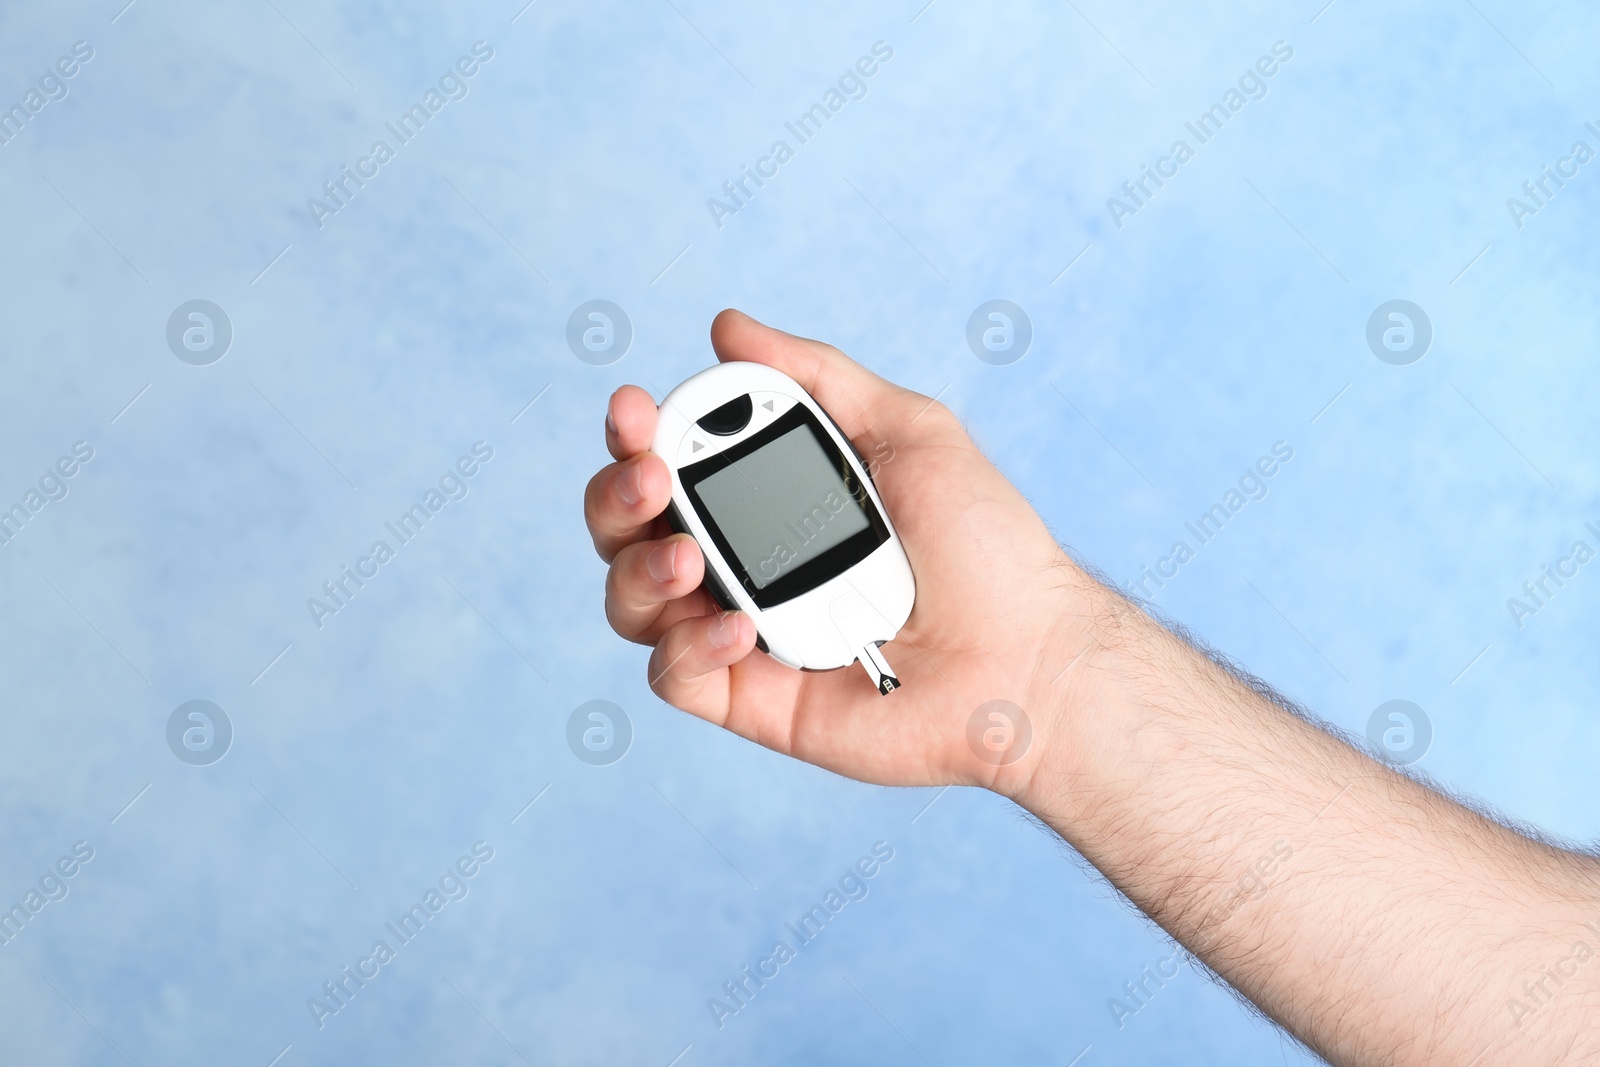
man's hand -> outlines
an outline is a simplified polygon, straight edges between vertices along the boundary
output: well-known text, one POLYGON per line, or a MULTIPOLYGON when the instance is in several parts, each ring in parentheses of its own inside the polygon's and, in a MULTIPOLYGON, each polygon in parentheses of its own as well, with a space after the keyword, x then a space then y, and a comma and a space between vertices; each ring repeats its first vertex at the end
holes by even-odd
POLYGON ((982 703, 1003 698, 1029 712, 1083 645, 1068 612, 1081 579, 1021 494, 982 456, 952 414, 939 403, 880 379, 828 345, 779 332, 731 309, 717 316, 710 335, 719 360, 760 362, 786 373, 811 393, 868 460, 878 490, 904 544, 917 583, 915 608, 898 638, 883 648, 904 686, 882 697, 859 669, 800 673, 755 650, 755 625, 741 612, 721 613, 701 587, 705 560, 692 537, 670 533, 663 517, 672 490, 667 464, 648 450, 656 428, 657 408, 645 391, 626 385, 611 398, 606 424, 606 443, 616 461, 596 474, 587 487, 584 510, 597 551, 611 565, 606 587, 606 616, 622 637, 656 646, 648 667, 651 686, 664 700, 765 746, 858 779, 891 785, 974 784, 1015 792, 1045 747, 1045 717, 1034 716, 1030 752, 1006 767, 979 760, 967 743, 967 721, 982 703))
POLYGON ((657 411, 644 391, 625 387, 612 398, 606 439, 616 460, 589 484, 585 506, 597 549, 610 564, 607 615, 621 635, 653 645, 651 684, 665 700, 772 748, 856 778, 888 784, 975 783, 1004 792, 1056 830, 1146 914, 1295 1036, 1336 1064, 1445 1067, 1600 1062, 1600 869, 1594 859, 1520 835, 1375 761, 1296 715, 1263 684, 1217 664, 1072 563, 1055 545, 1039 519, 940 405, 878 379, 828 346, 768 329, 737 312, 723 312, 711 331, 718 358, 762 361, 803 384, 876 464, 875 482, 905 545, 917 582, 916 608, 887 651, 906 685, 882 698, 858 670, 798 673, 755 651, 751 619, 717 612, 700 588, 704 562, 691 538, 667 535, 668 468, 648 451, 657 411), (967 744, 967 723, 978 706, 998 698, 1020 705, 1033 722, 1033 745, 1016 764, 994 768, 967 744))

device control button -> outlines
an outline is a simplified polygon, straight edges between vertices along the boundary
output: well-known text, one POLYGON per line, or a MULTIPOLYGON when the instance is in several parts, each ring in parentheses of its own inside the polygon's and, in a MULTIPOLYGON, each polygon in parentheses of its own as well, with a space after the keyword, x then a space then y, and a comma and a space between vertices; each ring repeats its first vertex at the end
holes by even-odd
POLYGON ((788 413, 796 401, 779 393, 764 391, 758 391, 751 394, 754 404, 754 408, 751 425, 757 427, 765 426, 788 413))
POLYGON ((721 436, 728 436, 738 433, 749 424, 753 409, 752 400, 749 394, 744 394, 706 414, 696 424, 709 433, 721 436))
POLYGON ((691 429, 682 439, 679 447, 678 462, 680 466, 684 466, 695 463, 712 455, 715 451, 710 442, 702 433, 695 429, 691 429))

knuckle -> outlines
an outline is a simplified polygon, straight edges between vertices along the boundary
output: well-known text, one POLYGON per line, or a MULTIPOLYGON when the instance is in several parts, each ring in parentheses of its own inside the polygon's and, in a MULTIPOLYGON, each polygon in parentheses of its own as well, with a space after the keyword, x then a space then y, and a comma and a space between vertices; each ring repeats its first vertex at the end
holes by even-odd
POLYGON ((649 688, 662 700, 671 703, 675 687, 671 676, 672 672, 669 656, 672 646, 668 640, 663 640, 657 644, 655 651, 650 658, 647 668, 649 688))
POLYGON ((951 431, 964 432, 959 418, 949 407, 940 400, 929 398, 918 393, 907 392, 905 405, 906 415, 920 425, 941 433, 947 433, 951 431))
POLYGON ((591 529, 591 537, 598 556, 609 565, 613 564, 618 553, 615 540, 597 529, 591 529))
POLYGON ((648 622, 639 617, 649 604, 630 590, 630 580, 624 568, 614 564, 608 571, 605 586, 604 608, 606 617, 613 630, 625 639, 639 643, 648 643, 648 622))
POLYGON ((626 617, 620 606, 614 587, 614 581, 608 576, 604 601, 604 612, 608 623, 618 635, 631 640, 631 628, 627 623, 626 617))
POLYGON ((604 586, 604 596, 608 617, 612 616, 614 609, 618 608, 622 600, 621 578, 618 562, 614 561, 607 571, 604 586))
POLYGON ((602 470, 591 479, 586 487, 583 498, 583 507, 585 522, 592 535, 599 537, 603 518, 604 482, 606 471, 602 470))

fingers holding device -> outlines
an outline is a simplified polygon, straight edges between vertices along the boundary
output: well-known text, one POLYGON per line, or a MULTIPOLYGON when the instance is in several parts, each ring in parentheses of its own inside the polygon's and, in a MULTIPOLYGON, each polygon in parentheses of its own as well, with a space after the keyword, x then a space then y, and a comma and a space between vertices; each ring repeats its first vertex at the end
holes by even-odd
POLYGON ((682 382, 662 401, 651 450, 664 460, 672 476, 669 524, 695 538, 705 558, 705 587, 723 609, 745 611, 757 625, 757 646, 785 665, 806 670, 829 670, 860 661, 880 693, 887 695, 901 684, 878 647, 894 638, 912 610, 916 588, 910 565, 871 478, 849 440, 811 396, 789 376, 762 364, 735 361, 718 364, 682 382))

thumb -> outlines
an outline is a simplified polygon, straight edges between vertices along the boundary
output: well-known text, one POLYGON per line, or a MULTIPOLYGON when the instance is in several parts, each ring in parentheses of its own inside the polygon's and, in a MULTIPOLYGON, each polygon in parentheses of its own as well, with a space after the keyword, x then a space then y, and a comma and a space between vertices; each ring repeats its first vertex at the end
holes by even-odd
POLYGON ((774 329, 737 310, 728 308, 717 315, 711 327, 712 346, 719 361, 747 361, 767 365, 788 375, 810 393, 852 439, 895 416, 917 396, 877 376, 830 345, 774 329))

